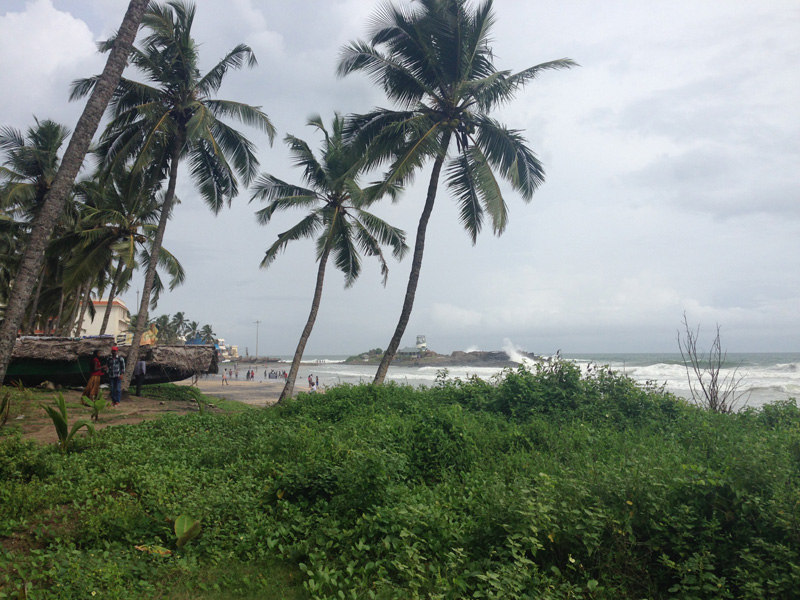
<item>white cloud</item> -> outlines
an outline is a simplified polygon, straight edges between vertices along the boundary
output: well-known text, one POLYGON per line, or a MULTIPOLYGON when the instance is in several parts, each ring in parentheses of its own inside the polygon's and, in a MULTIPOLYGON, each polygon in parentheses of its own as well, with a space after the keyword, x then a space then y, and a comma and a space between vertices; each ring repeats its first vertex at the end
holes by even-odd
POLYGON ((5 123, 31 122, 34 114, 40 118, 62 119, 62 115, 73 114, 74 110, 65 109, 68 96, 67 85, 72 79, 91 75, 99 63, 94 38, 87 24, 66 12, 56 10, 50 0, 36 0, 26 5, 24 12, 8 13, 0 16, 0 70, 2 74, 4 91, 0 99, 0 113, 5 123))
MULTIPOLYGON (((485 230, 474 248, 458 224, 457 210, 441 185, 430 227, 417 299, 404 345, 423 332, 437 352, 474 346, 497 350, 506 337, 533 351, 676 350, 674 339, 683 311, 705 328, 719 322, 739 350, 797 349, 800 327, 800 175, 797 169, 800 128, 800 80, 795 73, 800 50, 800 13, 794 0, 698 2, 691 0, 615 1, 496 1, 497 21, 493 45, 498 67, 516 70, 567 55, 583 65, 578 69, 544 73, 495 115, 512 128, 520 128, 544 163, 548 179, 528 206, 506 187, 511 220, 501 239, 485 230)), ((390 104, 364 74, 337 80, 334 69, 341 44, 367 35, 369 18, 380 3, 358 0, 236 1, 198 2, 195 34, 206 69, 240 41, 252 45, 259 61, 258 69, 230 73, 219 96, 261 105, 279 128, 279 139, 292 132, 316 147, 320 140, 304 125, 308 114, 359 111, 390 104)), ((290 249, 266 272, 256 267, 270 241, 301 215, 282 215, 268 228, 256 226, 246 193, 216 218, 199 201, 185 172, 178 189, 182 200, 164 243, 187 267, 188 284, 163 298, 157 313, 185 311, 190 318, 210 323, 229 341, 255 348, 252 320, 263 319, 261 345, 271 354, 291 352, 308 313, 315 269, 311 242, 290 249)), ((0 97, 0 124, 25 129, 34 114, 74 126, 81 105, 66 102, 70 80, 100 72, 104 59, 93 46, 120 22, 125 3, 119 0, 61 2, 12 0, 13 11, 0 15, 0 65, 5 93, 0 97)), ((385 345, 396 323, 410 265, 410 259, 392 265, 387 289, 380 288, 377 267, 366 260, 364 276, 352 290, 342 290, 340 275, 330 267, 318 321, 307 352, 345 353, 385 345)), ((376 206, 376 213, 414 235, 431 165, 427 165, 397 205, 376 206)), ((270 149, 265 136, 242 127, 258 146, 262 169, 294 182, 301 180, 280 140, 270 149)))

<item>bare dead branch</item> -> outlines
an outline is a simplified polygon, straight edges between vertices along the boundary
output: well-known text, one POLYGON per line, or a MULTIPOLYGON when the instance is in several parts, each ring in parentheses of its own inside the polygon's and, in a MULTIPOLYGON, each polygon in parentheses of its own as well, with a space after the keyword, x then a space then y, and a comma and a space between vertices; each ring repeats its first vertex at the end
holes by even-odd
POLYGON ((678 346, 686 371, 690 394, 693 401, 707 410, 723 413, 729 413, 746 406, 750 396, 750 391, 741 389, 742 383, 746 376, 739 373, 741 364, 725 374, 724 369, 727 359, 727 351, 723 350, 721 342, 721 327, 717 324, 716 333, 707 356, 698 350, 698 343, 700 327, 692 329, 684 312, 683 321, 683 334, 678 330, 678 346))

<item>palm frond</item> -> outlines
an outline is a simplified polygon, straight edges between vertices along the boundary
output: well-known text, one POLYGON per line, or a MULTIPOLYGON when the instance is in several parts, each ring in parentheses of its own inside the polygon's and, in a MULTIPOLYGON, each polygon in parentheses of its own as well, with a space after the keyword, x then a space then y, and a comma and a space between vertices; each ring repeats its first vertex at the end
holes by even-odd
POLYGON ((246 186, 258 173, 259 162, 255 153, 255 147, 243 134, 215 118, 210 124, 209 135, 209 141, 213 140, 215 148, 220 152, 220 157, 233 163, 234 168, 246 186))
POLYGON ((240 43, 234 48, 222 59, 201 79, 197 83, 197 88, 204 97, 219 90, 225 75, 229 69, 240 69, 245 65, 252 69, 258 64, 255 55, 250 47, 246 44, 240 43))
POLYGON ((277 133, 277 131, 268 116, 262 111, 260 107, 232 101, 222 100, 205 99, 203 102, 216 117, 232 117, 246 125, 257 128, 268 135, 270 144, 272 144, 277 133))
POLYGON ((85 97, 91 93, 101 77, 98 75, 87 78, 78 79, 73 81, 70 86, 70 91, 69 100, 73 101, 81 99, 85 97))
POLYGON ((287 246, 291 242, 313 236, 317 230, 321 221, 318 212, 312 212, 288 230, 278 235, 278 240, 271 245, 267 250, 260 264, 260 268, 267 268, 287 246))
POLYGON ((190 156, 190 173, 204 201, 214 214, 218 214, 226 202, 230 204, 232 198, 238 194, 238 186, 230 167, 217 147, 204 140, 200 140, 193 144, 190 156))
POLYGON ((342 272, 345 278, 345 288, 350 288, 360 275, 361 269, 361 262, 359 254, 353 243, 354 237, 351 224, 347 219, 341 218, 340 211, 332 221, 332 228, 329 235, 320 236, 317 241, 317 253, 318 259, 322 256, 324 245, 330 243, 334 264, 338 270, 342 272))
POLYGON ((166 270, 170 277, 170 281, 169 288, 171 292, 174 288, 185 283, 186 275, 184 268, 175 256, 165 248, 161 247, 158 258, 158 266, 166 270))
POLYGON ((509 181, 515 190, 519 192, 525 201, 530 201, 535 190, 544 182, 545 176, 544 169, 536 156, 527 146, 524 139, 519 131, 508 129, 489 117, 484 116, 476 119, 476 143, 480 148, 490 165, 498 170, 501 176, 509 181))
POLYGON ((400 260, 405 256, 409 249, 406 243, 406 235, 404 231, 396 227, 392 226, 372 213, 363 210, 359 210, 357 220, 364 229, 372 237, 376 240, 378 244, 391 246, 393 250, 392 255, 395 259, 400 260))

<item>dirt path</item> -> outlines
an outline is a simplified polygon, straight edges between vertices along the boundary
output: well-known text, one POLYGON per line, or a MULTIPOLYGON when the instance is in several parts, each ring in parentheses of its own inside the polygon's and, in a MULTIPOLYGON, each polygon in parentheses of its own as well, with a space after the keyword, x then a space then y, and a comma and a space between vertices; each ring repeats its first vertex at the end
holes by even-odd
MULTIPOLYGON (((113 408, 110 407, 100 413, 98 421, 94 424, 96 430, 115 425, 135 424, 162 417, 166 414, 187 414, 198 410, 196 403, 187 401, 166 401, 134 397, 113 408)), ((41 404, 47 404, 55 393, 51 396, 37 395, 36 400, 29 402, 23 407, 12 406, 12 412, 6 427, 18 426, 21 430, 23 437, 45 443, 57 443, 57 437, 53 423, 45 411, 41 408, 41 404)), ((82 419, 89 420, 91 411, 80 404, 81 392, 72 390, 62 390, 67 406, 67 411, 70 428, 75 421, 82 419)))
MULTIPOLYGON (((107 409, 101 412, 98 421, 94 424, 96 431, 110 426, 136 424, 159 418, 167 414, 186 414, 199 411, 195 401, 169 401, 147 398, 147 386, 142 389, 143 397, 130 396, 123 399, 119 406, 107 409)), ((200 380, 194 384, 205 395, 262 407, 274 404, 277 400, 283 387, 282 380, 256 380, 252 382, 234 379, 229 385, 222 386, 220 376, 200 380)), ((57 392, 46 394, 37 393, 34 400, 26 402, 24 406, 12 406, 11 414, 6 427, 20 427, 23 437, 47 444, 57 442, 57 435, 53 423, 40 405, 50 403, 57 392)), ((70 426, 79 419, 89 420, 91 410, 81 405, 81 393, 77 390, 62 390, 66 402, 70 426)), ((192 385, 192 381, 188 380, 175 385, 192 385)), ((208 410, 219 411, 213 405, 208 410)), ((78 435, 86 435, 83 428, 78 435)))

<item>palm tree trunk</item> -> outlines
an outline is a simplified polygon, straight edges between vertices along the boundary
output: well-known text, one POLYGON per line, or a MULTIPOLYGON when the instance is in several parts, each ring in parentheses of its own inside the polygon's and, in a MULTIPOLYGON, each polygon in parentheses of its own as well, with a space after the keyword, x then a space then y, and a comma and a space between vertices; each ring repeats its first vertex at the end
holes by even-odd
POLYGON ((33 335, 35 330, 34 330, 38 305, 44 278, 44 269, 40 274, 33 300, 31 304, 30 313, 27 330, 29 335, 33 335))
POLYGON ((411 315, 420 273, 424 250, 426 231, 435 200, 441 169, 445 158, 450 136, 445 134, 442 153, 435 160, 429 184, 425 205, 419 221, 411 269, 405 297, 399 321, 393 336, 382 358, 373 382, 381 385, 384 381, 389 367, 398 349, 411 315))
POLYGON ((104 335, 109 321, 112 306, 121 278, 124 263, 123 258, 120 258, 118 263, 116 272, 109 293, 103 319, 99 333, 99 335, 104 335))
POLYGON ((57 315, 54 323, 52 326, 52 333, 56 334, 60 326, 63 313, 64 304, 65 296, 63 283, 60 289, 59 306, 57 315))
POLYGON ((315 290, 310 313, 307 321, 299 340, 285 385, 278 400, 279 403, 292 396, 294 386, 306 344, 313 328, 318 312, 322 294, 326 266, 330 250, 330 245, 326 244, 325 250, 320 258, 316 282, 315 290))
POLYGON ((85 316, 88 305, 91 301, 92 281, 90 278, 86 283, 84 297, 81 306, 75 330, 75 337, 80 337, 85 316))
POLYGON ((36 278, 43 264, 45 248, 61 214, 90 144, 124 69, 142 17, 148 4, 148 0, 131 0, 106 64, 76 126, 54 181, 37 216, 9 297, 0 334, 0 383, 4 379, 18 331, 36 278))
POLYGON ((142 334, 147 325, 150 297, 155 277, 158 260, 167 223, 169 219, 174 199, 181 151, 184 141, 183 132, 178 132, 174 138, 170 166, 169 182, 161 209, 159 224, 152 245, 149 263, 142 292, 142 296, 136 323, 136 327, 128 354, 126 358, 126 370, 122 380, 122 391, 127 393, 132 377, 134 364, 138 357, 142 334))
POLYGON ((79 312, 81 299, 84 293, 84 285, 82 282, 77 288, 73 302, 68 312, 68 318, 64 320, 64 324, 61 328, 61 335, 68 336, 74 327, 78 312, 79 312))

